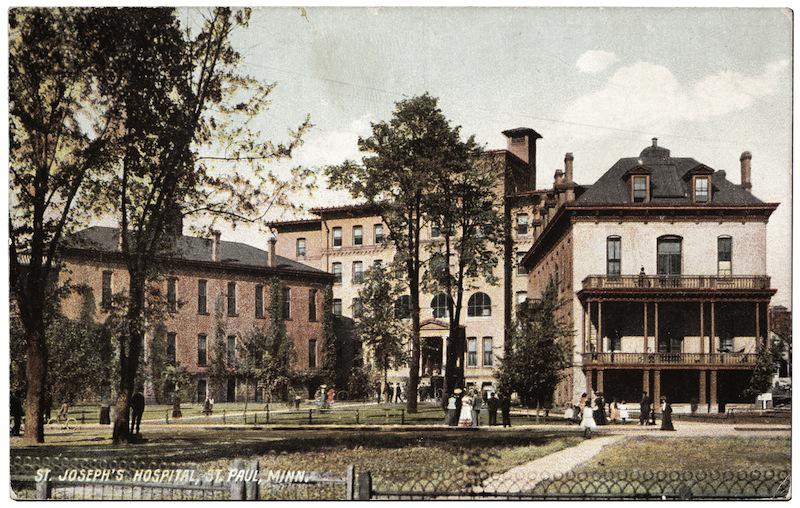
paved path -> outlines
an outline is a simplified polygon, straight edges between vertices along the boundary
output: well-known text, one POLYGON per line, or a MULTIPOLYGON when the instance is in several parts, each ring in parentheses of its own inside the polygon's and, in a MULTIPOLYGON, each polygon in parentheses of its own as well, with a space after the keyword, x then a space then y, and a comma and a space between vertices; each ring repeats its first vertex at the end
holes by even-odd
POLYGON ((595 457, 604 447, 619 442, 629 436, 618 434, 617 435, 599 436, 584 441, 576 446, 568 448, 513 468, 500 475, 489 478, 483 485, 475 488, 483 492, 498 492, 509 493, 530 491, 540 482, 556 475, 565 473, 595 457))

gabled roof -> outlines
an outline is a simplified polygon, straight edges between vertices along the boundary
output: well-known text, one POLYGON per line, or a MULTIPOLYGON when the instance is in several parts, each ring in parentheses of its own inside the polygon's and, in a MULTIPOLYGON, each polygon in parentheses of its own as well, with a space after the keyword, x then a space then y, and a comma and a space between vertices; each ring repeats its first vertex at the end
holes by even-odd
MULTIPOLYGON (((90 250, 104 252, 116 252, 118 243, 118 228, 99 226, 94 226, 83 230, 75 232, 66 239, 65 246, 69 248, 90 250)), ((267 268, 266 264, 267 254, 264 250, 242 243, 222 240, 220 244, 220 251, 219 262, 228 265, 247 267, 267 268)), ((187 261, 212 262, 212 240, 210 239, 182 235, 176 240, 174 258, 187 261)), ((310 274, 326 274, 328 273, 281 256, 276 256, 276 265, 272 268, 306 272, 310 274)))
MULTIPOLYGON (((607 205, 631 203, 631 195, 627 177, 640 171, 649 170, 651 184, 651 203, 669 205, 692 204, 691 178, 687 178, 694 171, 712 175, 712 204, 731 205, 760 204, 764 203, 739 185, 728 181, 724 171, 716 171, 692 158, 684 157, 671 157, 669 149, 653 145, 640 152, 640 157, 630 157, 620 159, 576 200, 577 204, 607 205)), ((645 206, 649 203, 641 203, 645 206)))

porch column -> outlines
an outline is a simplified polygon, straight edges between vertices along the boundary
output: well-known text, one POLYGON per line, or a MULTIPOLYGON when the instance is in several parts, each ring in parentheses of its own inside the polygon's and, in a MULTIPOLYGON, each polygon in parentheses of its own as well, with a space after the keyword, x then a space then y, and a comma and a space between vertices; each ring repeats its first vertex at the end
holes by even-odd
POLYGON ((707 378, 706 370, 698 370, 699 380, 699 389, 698 406, 703 409, 707 411, 708 407, 703 407, 707 405, 706 392, 706 376, 707 378))
POLYGON ((602 329, 602 301, 598 301, 598 350, 600 353, 604 352, 604 343, 602 329))
POLYGON ((704 302, 701 301, 699 305, 700 311, 700 353, 703 354, 706 352, 705 341, 704 314, 704 302))
POLYGON ((585 372, 586 376, 586 386, 585 393, 590 394, 591 394, 592 390, 592 384, 593 370, 588 368, 585 372))
POLYGON ((661 410, 660 405, 660 370, 656 369, 654 370, 653 391, 653 400, 654 408, 656 413, 660 413, 661 410))
POLYGON ((649 381, 650 375, 650 370, 646 369, 643 370, 643 375, 642 380, 643 378, 642 387, 642 392, 650 394, 650 385, 649 381))
POLYGON ((658 353, 659 343, 659 303, 655 301, 654 322, 655 327, 654 330, 654 337, 655 341, 654 348, 654 353, 658 353))
POLYGON ((442 374, 444 374, 446 368, 447 354, 447 337, 443 337, 442 339, 442 374))
MULTIPOLYGON (((582 307, 582 332, 581 330, 582 338, 582 353, 588 352, 587 326, 587 309, 582 307)), ((588 307, 588 301, 587 304, 588 307)))
POLYGON ((645 353, 647 352, 648 342, 648 306, 646 300, 643 304, 644 313, 643 314, 643 348, 642 352, 645 353))
POLYGON ((716 302, 712 301, 711 304, 711 332, 709 340, 709 350, 712 354, 716 352, 715 341, 716 343, 716 302))
POLYGON ((710 370, 709 373, 710 377, 709 378, 710 405, 709 412, 716 411, 718 406, 717 395, 717 370, 710 370))
POLYGON ((604 370, 602 369, 598 369, 597 372, 597 391, 602 393, 604 390, 604 370))
POLYGON ((756 301, 755 306, 755 329, 756 351, 760 350, 762 346, 762 342, 760 324, 760 303, 756 301))

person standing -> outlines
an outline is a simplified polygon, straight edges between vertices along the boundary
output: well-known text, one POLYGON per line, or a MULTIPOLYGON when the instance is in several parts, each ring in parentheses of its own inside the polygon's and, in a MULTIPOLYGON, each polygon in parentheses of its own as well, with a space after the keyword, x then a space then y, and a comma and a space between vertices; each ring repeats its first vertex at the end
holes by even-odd
POLYGON ((18 393, 12 392, 10 400, 10 413, 14 420, 14 424, 11 430, 11 436, 20 436, 20 431, 23 413, 23 407, 21 399, 18 393))
POLYGON ((607 425, 607 420, 605 410, 605 404, 602 392, 598 392, 594 401, 594 405, 595 409, 594 419, 597 425, 607 425))
POLYGON ((596 406, 595 407, 587 400, 582 412, 582 418, 580 426, 584 429, 584 439, 590 439, 594 430, 598 426, 594 418, 596 406))
POLYGON ((482 406, 482 401, 481 396, 477 391, 473 392, 471 397, 473 402, 472 403, 472 426, 476 427, 480 426, 480 413, 482 406))
POLYGON ((448 400, 447 410, 447 414, 445 422, 448 426, 455 426, 457 421, 456 406, 456 397, 454 393, 448 400))
POLYGON ((130 426, 130 432, 132 435, 136 434, 136 435, 140 434, 140 426, 145 406, 145 399, 142 390, 143 390, 141 386, 139 386, 131 399, 130 405, 132 416, 130 426))
POLYGON ((619 416, 623 424, 626 424, 628 419, 630 418, 628 409, 627 408, 626 402, 624 400, 618 405, 619 411, 619 416))
POLYGON ((489 425, 493 426, 497 425, 497 412, 499 405, 499 401, 496 396, 496 392, 492 392, 487 402, 489 415, 489 425))
POLYGON ((502 417, 502 423, 503 427, 511 427, 510 414, 510 407, 511 403, 510 399, 510 395, 506 393, 501 395, 500 402, 500 406, 502 417))
POLYGON ((465 395, 462 399, 462 405, 459 418, 458 425, 461 428, 468 428, 473 426, 473 398, 469 395, 465 395))
POLYGON ((618 423, 620 419, 620 412, 618 403, 616 399, 613 399, 610 406, 610 417, 611 423, 618 423))
POLYGON ((662 413, 661 430, 668 431, 674 431, 675 429, 673 425, 672 418, 672 410, 671 405, 668 401, 666 397, 662 397, 661 401, 662 413))
POLYGON ((640 410, 639 425, 647 425, 648 420, 650 413, 650 404, 649 397, 647 392, 643 392, 642 397, 640 404, 640 410))

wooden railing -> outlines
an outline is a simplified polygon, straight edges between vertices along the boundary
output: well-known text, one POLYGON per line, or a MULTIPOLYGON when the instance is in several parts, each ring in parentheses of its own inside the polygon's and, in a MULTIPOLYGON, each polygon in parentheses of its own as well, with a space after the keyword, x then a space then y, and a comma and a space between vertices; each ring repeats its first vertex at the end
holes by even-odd
POLYGON ((755 365, 757 354, 747 353, 634 353, 607 352, 603 353, 583 353, 583 365, 613 365, 628 364, 632 365, 655 364, 718 365, 755 365))
POLYGON ((669 275, 621 275, 617 276, 601 275, 589 275, 583 281, 583 289, 697 289, 736 290, 740 289, 761 290, 770 289, 770 276, 719 276, 685 275, 675 276, 669 275))

